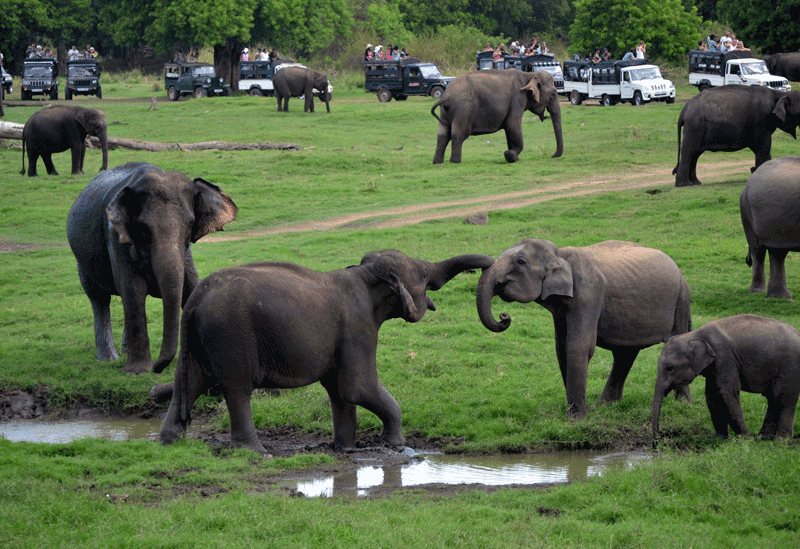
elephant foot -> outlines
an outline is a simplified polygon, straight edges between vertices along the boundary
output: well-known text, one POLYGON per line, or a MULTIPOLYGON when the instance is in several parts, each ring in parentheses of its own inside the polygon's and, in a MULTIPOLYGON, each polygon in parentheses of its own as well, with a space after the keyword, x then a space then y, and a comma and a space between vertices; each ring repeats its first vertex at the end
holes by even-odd
POLYGON ((163 403, 171 400, 173 394, 174 388, 174 383, 170 382, 153 386, 150 392, 150 398, 152 402, 159 403, 163 403))
POLYGON ((789 300, 793 299, 792 293, 785 287, 777 289, 769 289, 767 292, 766 297, 780 299, 789 299, 789 300))
POLYGON ((698 180, 692 180, 691 184, 694 186, 701 185, 701 182, 698 180))
POLYGON ((405 447, 406 443, 406 439, 400 434, 390 435, 384 433, 380 436, 384 443, 393 448, 405 447))
POLYGON ((74 170, 73 172, 72 170, 72 175, 85 175, 85 172, 82 170, 74 170))
POLYGON ((246 440, 237 440, 232 437, 231 440, 231 447, 234 448, 248 449, 258 453, 262 454, 265 459, 272 459, 273 457, 263 446, 257 438, 253 437, 246 440))
POLYGON ((566 414, 570 419, 580 420, 585 418, 587 414, 587 408, 585 404, 581 405, 577 404, 569 404, 566 414))
POLYGON ((509 163, 513 163, 517 161, 518 161, 518 155, 515 151, 508 150, 504 152, 504 156, 507 162, 509 163))
POLYGON ((686 187, 694 185, 694 183, 688 180, 684 180, 680 181, 676 180, 675 185, 675 187, 686 187))
POLYGON ((754 283, 750 285, 749 291, 752 293, 763 293, 767 290, 766 289, 765 285, 762 283, 754 283))
POLYGON ((97 356, 97 361, 110 361, 119 359, 119 356, 114 347, 103 349, 98 349, 97 356))
POLYGON ((132 361, 128 360, 123 368, 122 372, 137 375, 146 373, 151 371, 152 365, 151 361, 147 360, 136 361, 132 361))
POLYGON ((442 164, 443 162, 443 158, 434 157, 432 164, 435 165, 442 164))

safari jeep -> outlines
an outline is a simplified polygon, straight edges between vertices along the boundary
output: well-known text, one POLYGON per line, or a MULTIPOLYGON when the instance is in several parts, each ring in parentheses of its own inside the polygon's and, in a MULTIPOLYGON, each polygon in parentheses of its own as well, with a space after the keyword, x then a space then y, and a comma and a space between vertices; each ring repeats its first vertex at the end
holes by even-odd
POLYGON ((165 63, 165 89, 170 100, 175 101, 179 100, 181 95, 190 95, 196 98, 211 96, 231 95, 230 85, 226 83, 222 77, 217 77, 213 65, 195 62, 165 63))
POLYGON ((58 62, 53 58, 35 58, 23 60, 23 71, 21 87, 21 100, 30 100, 33 95, 48 95, 51 100, 58 100, 58 62))
POLYGON ((564 61, 565 84, 562 92, 568 95, 573 105, 580 105, 585 99, 596 99, 604 106, 616 105, 621 102, 629 102, 637 107, 652 101, 674 103, 676 91, 673 83, 662 77, 658 66, 650 64, 647 59, 635 59, 627 61, 602 61, 596 64, 586 61, 564 61))
POLYGON ((293 60, 277 58, 273 60, 263 61, 240 61, 240 77, 237 90, 247 93, 252 96, 270 96, 274 95, 273 77, 276 70, 283 65, 290 66, 294 65, 293 60))
POLYGON ((99 66, 95 60, 74 60, 67 62, 67 76, 65 94, 65 99, 70 100, 76 95, 95 95, 99 98, 102 98, 102 90, 99 81, 99 66))
POLYGON ((689 54, 689 84, 696 86, 701 92, 708 88, 732 84, 766 86, 777 90, 790 91, 791 87, 787 79, 783 77, 771 75, 764 61, 750 57, 751 52, 734 50, 730 52, 691 50, 689 54))
POLYGON ((369 92, 376 92, 378 100, 382 102, 387 102, 394 98, 398 100, 406 100, 410 95, 429 96, 439 99, 448 85, 455 77, 443 77, 434 63, 424 63, 415 58, 408 58, 401 61, 392 61, 380 60, 364 62, 365 74, 365 90, 369 92))

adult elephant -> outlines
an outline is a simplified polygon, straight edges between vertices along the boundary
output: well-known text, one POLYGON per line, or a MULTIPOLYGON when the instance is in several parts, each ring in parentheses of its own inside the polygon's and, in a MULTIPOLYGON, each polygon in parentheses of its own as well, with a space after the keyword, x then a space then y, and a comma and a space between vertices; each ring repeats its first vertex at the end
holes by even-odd
POLYGON ((762 59, 768 67, 770 74, 783 77, 794 82, 800 82, 800 52, 788 52, 762 56, 762 59))
POLYGON ((673 171, 676 176, 676 187, 701 184, 696 174, 697 159, 704 151, 736 151, 746 148, 751 149, 755 155, 755 166, 752 171, 771 158, 772 133, 778 128, 796 138, 795 128, 800 124, 800 92, 795 91, 789 92, 777 91, 765 86, 727 85, 705 91, 689 100, 680 113, 678 124, 678 161, 673 171), (680 133, 685 126, 685 135, 682 142, 680 133))
POLYGON ((767 409, 760 436, 764 438, 792 437, 795 410, 800 392, 800 333, 793 327, 783 322, 750 314, 744 314, 711 321, 694 331, 671 338, 664 346, 659 360, 652 412, 653 444, 657 444, 661 406, 664 397, 671 391, 687 387, 696 376, 702 375, 706 378, 705 391, 707 403, 717 438, 727 438, 729 424, 735 434, 749 436, 740 401, 740 391, 762 394, 767 398, 767 409))
POLYGON ((304 96, 305 100, 304 112, 314 112, 314 94, 312 90, 316 89, 321 99, 325 102, 328 114, 330 111, 329 100, 330 102, 329 82, 326 75, 306 67, 286 67, 277 71, 273 78, 274 93, 277 99, 278 107, 278 112, 288 112, 288 106, 289 98, 304 96))
POLYGON ((102 152, 102 165, 99 171, 107 170, 108 163, 108 146, 107 123, 104 111, 71 105, 70 106, 56 105, 39 110, 30 117, 23 128, 22 145, 22 167, 21 174, 25 174, 25 152, 27 146, 28 162, 28 176, 37 176, 37 160, 41 156, 49 175, 58 175, 51 158, 51 154, 71 150, 73 175, 83 174, 84 160, 86 149, 86 136, 96 136, 100 141, 102 152))
POLYGON ((400 318, 412 323, 419 321, 427 310, 436 310, 426 291, 435 291, 463 270, 489 267, 494 259, 480 255, 461 255, 435 263, 411 258, 395 250, 365 254, 359 266, 330 272, 317 272, 289 263, 262 262, 223 269, 204 279, 192 294, 185 307, 181 327, 181 355, 173 383, 154 387, 151 393, 155 398, 172 392, 172 399, 159 436, 164 443, 170 443, 186 432, 196 398, 208 390, 218 389, 224 396, 231 417, 231 445, 267 454, 257 437, 251 413, 250 398, 254 388, 293 388, 320 382, 330 395, 335 447, 354 447, 357 424, 356 407, 361 406, 377 415, 383 423, 382 439, 391 446, 402 446, 406 442, 401 433, 401 411, 399 405, 378 379, 376 360, 379 328, 386 319, 400 318))
POLYGON ((767 297, 792 299, 792 294, 787 287, 785 267, 786 255, 791 251, 800 251, 800 156, 789 156, 771 160, 761 165, 749 178, 740 196, 740 210, 742 223, 748 246, 746 262, 752 269, 751 292, 765 292, 765 254, 769 252, 770 270, 766 293, 767 297))
POLYGON ((690 289, 676 264, 663 252, 633 243, 611 240, 580 248, 560 248, 548 240, 526 239, 507 250, 481 275, 476 292, 478 314, 485 327, 496 332, 505 331, 512 321, 506 313, 501 314, 499 323, 492 315, 491 302, 495 295, 508 302, 527 303, 533 301, 545 307, 553 315, 557 358, 566 392, 569 415, 581 419, 587 414, 586 393, 588 365, 597 345, 613 353, 613 365, 599 403, 621 400, 625 381, 639 351, 691 330, 690 289))
POLYGON ((560 157, 563 153, 561 113, 557 93, 552 76, 545 72, 534 72, 530 73, 514 70, 489 69, 473 72, 456 78, 447 87, 442 98, 433 105, 430 113, 438 120, 437 143, 433 164, 443 163, 446 147, 452 142, 450 162, 459 163, 462 158, 462 144, 469 136, 494 133, 500 130, 505 130, 508 150, 503 153, 507 162, 515 162, 523 149, 522 118, 526 110, 534 113, 544 120, 546 111, 550 114, 556 139, 557 147, 554 157, 560 157), (436 107, 440 108, 440 117, 435 114, 436 107))
POLYGON ((123 349, 127 348, 127 359, 123 371, 136 374, 148 371, 160 372, 171 362, 176 353, 181 309, 199 281, 193 262, 190 245, 207 234, 220 230, 237 215, 237 206, 219 187, 201 178, 191 179, 179 172, 165 172, 159 167, 144 163, 129 163, 103 173, 94 178, 78 197, 69 212, 67 224, 68 241, 76 258, 80 281, 93 309, 97 360, 113 360, 118 358, 111 329, 109 302, 111 295, 121 295, 124 314, 123 349), (163 299, 163 340, 160 354, 156 362, 152 364, 147 329, 145 302, 147 295, 163 299))

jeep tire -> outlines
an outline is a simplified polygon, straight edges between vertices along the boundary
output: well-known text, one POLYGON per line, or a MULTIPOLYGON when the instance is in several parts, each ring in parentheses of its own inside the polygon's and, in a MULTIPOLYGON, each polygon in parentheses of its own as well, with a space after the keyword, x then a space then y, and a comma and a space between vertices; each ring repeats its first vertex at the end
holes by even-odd
POLYGON ((583 100, 581 94, 576 90, 572 90, 570 93, 570 101, 572 105, 581 105, 583 100))
POLYGON ((197 99, 208 96, 208 92, 205 88, 201 87, 196 87, 192 95, 195 99, 197 99))
POLYGON ((698 87, 698 91, 701 92, 702 92, 710 88, 711 87, 710 84, 703 82, 705 83, 701 83, 698 87))
POLYGON ((72 100, 72 95, 68 87, 65 91, 64 98, 65 96, 65 100, 72 100))
POLYGON ((102 89, 100 85, 98 85, 96 92, 96 94, 95 94, 97 98, 102 99, 102 89))
POLYGON ((433 99, 438 100, 443 96, 444 90, 441 86, 435 86, 431 88, 430 95, 433 99))
POLYGON ((178 101, 180 97, 180 95, 178 91, 175 86, 170 86, 167 92, 167 94, 170 100, 174 101, 178 101))
POLYGON ((674 104, 675 102, 675 97, 669 97, 666 99, 666 103, 669 104, 674 104))
POLYGON ((53 87, 50 92, 50 96, 49 94, 51 100, 58 100, 58 89, 57 87, 53 87))
POLYGON ((377 98, 379 102, 390 102, 392 98, 391 92, 386 88, 380 88, 377 92, 377 98))
POLYGON ((643 98, 641 92, 637 90, 637 91, 634 92, 632 103, 634 106, 642 106, 644 103, 643 98))
POLYGON ((262 92, 259 88, 255 87, 251 87, 248 92, 249 95, 255 97, 259 97, 264 96, 262 92))
POLYGON ((608 94, 603 94, 600 101, 600 105, 605 107, 612 106, 613 102, 611 98, 608 94))

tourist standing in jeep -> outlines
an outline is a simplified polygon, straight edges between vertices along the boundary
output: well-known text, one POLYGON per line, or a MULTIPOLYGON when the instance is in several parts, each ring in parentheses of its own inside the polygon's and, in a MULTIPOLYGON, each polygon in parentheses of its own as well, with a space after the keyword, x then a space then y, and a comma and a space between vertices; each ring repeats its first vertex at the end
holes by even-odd
POLYGON ((102 90, 99 81, 100 72, 98 63, 93 59, 79 59, 67 61, 67 74, 65 94, 65 99, 70 100, 76 95, 94 95, 102 99, 102 90))
MULTIPOLYGON (((21 89, 21 100, 31 100, 33 95, 48 95, 51 100, 58 100, 58 62, 53 58, 35 57, 33 58, 25 59, 23 63, 23 71, 21 89)), ((41 45, 37 48, 41 49, 41 45)))

